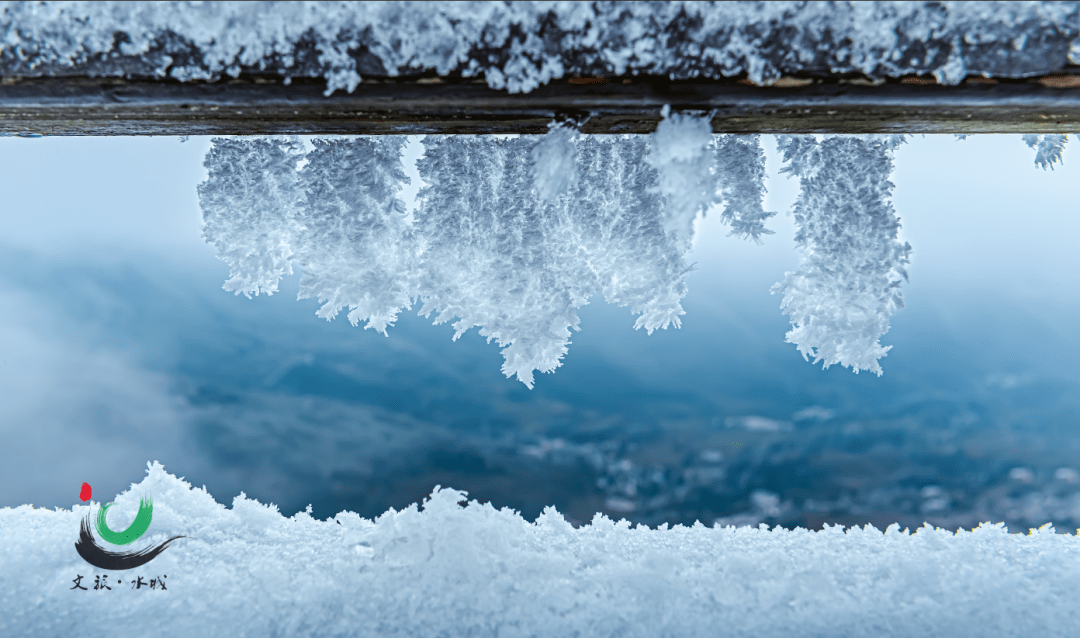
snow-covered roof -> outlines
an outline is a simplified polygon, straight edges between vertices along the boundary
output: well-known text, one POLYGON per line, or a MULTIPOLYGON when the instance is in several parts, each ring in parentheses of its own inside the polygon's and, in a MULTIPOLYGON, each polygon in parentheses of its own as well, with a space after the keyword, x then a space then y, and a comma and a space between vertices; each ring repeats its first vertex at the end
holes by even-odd
POLYGON ((682 78, 718 78, 744 75, 756 83, 767 83, 788 74, 860 74, 873 78, 932 74, 942 84, 956 84, 968 75, 1025 77, 1049 73, 1080 62, 1080 2, 534 2, 0 2, 0 75, 126 75, 210 80, 250 70, 327 79, 329 92, 340 88, 352 92, 364 76, 393 76, 431 72, 484 77, 491 87, 524 93, 555 79, 577 75, 651 74, 682 78))

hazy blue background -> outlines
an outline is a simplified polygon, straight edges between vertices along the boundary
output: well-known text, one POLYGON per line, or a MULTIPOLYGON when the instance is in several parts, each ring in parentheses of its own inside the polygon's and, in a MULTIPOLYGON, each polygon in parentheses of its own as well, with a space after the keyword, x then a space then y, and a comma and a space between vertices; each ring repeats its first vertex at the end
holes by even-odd
POLYGON ((1052 520, 1060 528, 1080 526, 1080 388, 1077 281, 1080 270, 1080 160, 1073 139, 1056 171, 1041 171, 1018 136, 917 136, 897 152, 895 204, 913 250, 905 307, 893 319, 883 377, 810 365, 783 339, 789 325, 769 287, 798 266, 790 208, 799 184, 780 175, 772 137, 764 137, 769 173, 767 208, 779 211, 763 247, 728 237, 712 217, 701 224, 681 330, 635 332, 628 308, 588 305, 562 368, 538 377, 535 391, 501 375, 499 349, 471 332, 452 344, 452 330, 406 312, 387 336, 315 317, 316 300, 296 301, 299 273, 284 281, 281 294, 249 300, 220 290, 229 270, 201 240, 196 184, 202 180, 207 138, 0 138, 0 505, 71 506, 85 480, 102 502, 141 478, 147 461, 157 460, 227 504, 241 490, 290 514, 310 503, 321 518, 347 508, 369 516, 422 499, 436 483, 468 490, 474 498, 519 509, 529 519, 550 503, 580 522, 597 510, 650 524, 694 521, 819 526, 822 522, 969 525, 980 520, 1005 520, 1014 530, 1052 520))

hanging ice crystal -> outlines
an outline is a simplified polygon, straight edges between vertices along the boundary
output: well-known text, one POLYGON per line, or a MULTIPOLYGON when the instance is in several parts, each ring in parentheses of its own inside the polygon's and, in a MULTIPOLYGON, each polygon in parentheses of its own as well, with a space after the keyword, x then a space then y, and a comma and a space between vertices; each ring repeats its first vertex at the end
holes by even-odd
MULTIPOLYGON (((563 181, 563 197, 535 198, 536 165, 523 160, 538 149, 536 137, 505 139, 478 136, 430 138, 419 169, 427 185, 412 221, 395 195, 406 179, 399 162, 404 138, 316 140, 307 154, 296 139, 217 140, 206 162, 211 177, 199 189, 205 220, 204 236, 233 267, 226 289, 249 293, 273 292, 295 259, 304 269, 299 298, 318 297, 323 304, 317 315, 329 319, 347 306, 352 324, 362 321, 384 334, 402 309, 420 299, 422 314, 455 325, 455 339, 473 326, 504 349, 503 372, 532 387, 535 371, 552 372, 560 363, 579 320, 576 310, 599 294, 639 315, 634 326, 648 331, 680 324, 687 266, 683 258, 692 238, 694 217, 721 200, 733 233, 758 240, 764 229, 762 152, 756 137, 711 136, 705 118, 674 115, 651 137, 553 139, 564 146, 557 156, 563 165, 574 157, 573 178, 563 181)), ((889 350, 877 342, 902 302, 899 286, 911 247, 895 240, 899 223, 889 202, 891 153, 903 137, 832 136, 819 143, 809 136, 780 138, 787 171, 802 178, 802 191, 795 210, 804 265, 772 290, 784 293, 783 307, 794 327, 786 337, 808 358, 882 373, 878 361, 889 350)))
POLYGON ((552 200, 567 192, 577 182, 576 149, 574 143, 576 131, 571 123, 551 123, 549 127, 549 133, 541 138, 531 152, 533 186, 543 200, 552 200))
POLYGON ((678 328, 685 288, 684 248, 663 230, 664 198, 655 192, 657 173, 644 159, 649 148, 645 138, 583 140, 576 143, 574 172, 583 178, 569 181, 565 195, 551 202, 535 197, 528 157, 538 141, 535 137, 504 139, 482 136, 428 138, 426 156, 418 165, 427 186, 420 192, 421 204, 410 222, 396 194, 405 178, 399 162, 404 138, 383 135, 374 139, 316 140, 305 155, 298 143, 276 139, 216 140, 206 162, 210 177, 199 189, 206 222, 205 237, 234 268, 229 289, 273 291, 294 260, 304 269, 299 298, 318 297, 323 304, 317 315, 331 320, 345 306, 354 325, 361 321, 385 334, 400 310, 419 298, 423 316, 436 312, 435 323, 453 320, 457 338, 472 326, 504 348, 504 373, 532 387, 534 371, 554 371, 567 351, 571 328, 578 329, 577 310, 596 294, 637 314, 636 329, 678 328))
POLYGON ((684 261, 684 249, 664 231, 664 200, 650 190, 657 182, 657 173, 644 162, 649 145, 643 136, 630 136, 626 139, 587 138, 579 147, 579 169, 586 177, 574 192, 567 210, 577 221, 573 239, 580 243, 574 250, 579 272, 593 281, 607 302, 630 307, 632 314, 640 314, 634 325, 635 329, 643 328, 650 334, 655 330, 681 326, 679 317, 684 314, 680 301, 687 291, 684 276, 692 269, 684 261))
POLYGON ((713 161, 709 147, 711 143, 711 127, 708 117, 670 112, 670 106, 665 106, 663 112, 664 118, 650 138, 650 151, 647 157, 649 164, 659 172, 659 184, 655 190, 665 198, 666 204, 665 230, 673 235, 680 244, 689 247, 694 231, 694 221, 698 214, 703 214, 720 201, 712 165, 713 161))
POLYGON ((230 278, 222 287, 237 294, 244 293, 248 298, 261 292, 271 295, 278 290, 278 283, 283 275, 292 273, 292 261, 300 228, 295 219, 303 197, 297 186, 297 163, 302 157, 302 144, 295 138, 268 137, 264 138, 216 138, 204 161, 210 177, 197 188, 203 217, 203 239, 216 247, 218 258, 230 264, 230 278))
POLYGON ((1036 150, 1035 164, 1044 169, 1049 168, 1053 171, 1053 164, 1062 162, 1062 156, 1067 139, 1067 135, 1050 134, 1040 135, 1023 135, 1023 141, 1030 147, 1036 150))
POLYGON ((686 269, 681 252, 661 229, 662 201, 647 190, 657 179, 643 160, 647 148, 644 139, 613 141, 588 140, 580 143, 577 154, 582 177, 565 198, 549 203, 530 196, 531 179, 524 158, 535 142, 527 137, 507 140, 473 137, 437 139, 431 142, 419 166, 423 179, 431 185, 422 191, 423 202, 416 215, 417 232, 423 239, 422 314, 437 313, 436 324, 455 318, 456 338, 473 326, 480 326, 480 334, 504 347, 504 373, 532 387, 534 371, 550 372, 559 366, 569 342, 570 328, 579 329, 576 311, 596 293, 641 315, 634 326, 651 330, 679 324, 686 269))
POLYGON ((879 339, 889 328, 889 319, 903 304, 899 283, 905 279, 911 246, 897 241, 899 221, 889 200, 893 184, 888 180, 892 169, 892 152, 903 140, 903 136, 829 136, 819 143, 812 136, 799 137, 781 136, 778 144, 788 165, 781 170, 800 177, 802 189, 794 209, 798 231, 795 239, 805 258, 799 271, 786 273, 784 281, 773 286, 772 293, 783 292, 782 308, 794 327, 786 336, 807 359, 811 354, 826 367, 836 364, 882 374, 878 361, 892 346, 880 346, 879 339))
MULTIPOLYGON (((572 329, 579 329, 577 310, 596 294, 639 315, 634 326, 651 331, 680 323, 694 217, 721 200, 733 233, 758 240, 764 229, 762 153, 757 138, 711 137, 705 118, 670 114, 654 136, 546 138, 563 146, 557 155, 563 175, 571 157, 576 178, 563 180, 564 195, 551 199, 535 197, 536 165, 524 160, 538 148, 535 136, 512 139, 478 136, 429 138, 419 172, 428 185, 420 193, 421 205, 410 221, 396 195, 406 179, 399 162, 404 138, 316 140, 307 153, 296 139, 217 140, 206 161, 210 177, 199 189, 205 220, 204 236, 233 268, 226 289, 248 293, 273 292, 295 259, 304 269, 299 298, 318 297, 323 304, 317 316, 330 319, 347 306, 352 324, 362 321, 384 334, 402 309, 421 300, 421 314, 455 325, 455 339, 473 326, 504 349, 503 372, 532 387, 535 371, 551 372, 562 363, 572 329)), ((911 248, 896 241, 898 222, 889 203, 891 155, 902 137, 833 136, 818 144, 812 137, 781 137, 788 172, 800 176, 803 190, 796 207, 798 242, 806 257, 803 267, 775 287, 794 326, 786 337, 807 357, 881 373, 877 360, 889 350, 877 343, 902 300, 898 287, 911 248)))
POLYGON ((775 232, 764 228, 764 221, 777 213, 764 211, 762 203, 765 192, 765 159, 758 135, 721 135, 716 137, 714 144, 715 156, 715 171, 719 181, 725 209, 721 218, 732 227, 730 234, 743 238, 749 238, 759 244, 761 235, 775 232))
POLYGON ((571 327, 577 328, 578 318, 573 309, 584 304, 588 295, 573 295, 558 255, 550 252, 553 236, 560 230, 531 195, 527 164, 521 160, 533 142, 522 138, 507 140, 474 137, 442 138, 426 142, 425 156, 418 164, 421 176, 429 185, 419 192, 423 202, 416 213, 416 228, 423 238, 422 315, 436 312, 435 324, 455 319, 455 340, 471 327, 480 326, 480 334, 504 347, 504 371, 531 387, 533 370, 553 371, 567 350, 571 327))
POLYGON ((304 228, 297 234, 298 262, 303 271, 298 299, 317 297, 323 305, 316 315, 330 320, 346 305, 350 310, 348 317, 354 327, 362 320, 370 327, 386 335, 386 325, 392 325, 401 309, 411 307, 411 298, 415 295, 417 260, 414 236, 405 219, 405 204, 394 195, 410 180, 401 168, 400 156, 406 138, 401 136, 384 136, 374 139, 313 140, 314 148, 306 157, 308 161, 300 173, 305 205, 296 221, 304 228))

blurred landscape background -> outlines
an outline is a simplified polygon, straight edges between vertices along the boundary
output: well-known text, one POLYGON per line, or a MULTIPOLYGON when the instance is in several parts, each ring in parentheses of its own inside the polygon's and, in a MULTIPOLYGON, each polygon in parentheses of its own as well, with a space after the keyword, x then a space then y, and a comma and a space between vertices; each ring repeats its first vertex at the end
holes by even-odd
POLYGON ((560 369, 538 376, 534 391, 501 374, 499 349, 471 331, 452 343, 453 329, 405 311, 387 336, 315 317, 316 300, 296 301, 299 272, 283 281, 279 294, 248 299, 221 290, 229 269, 200 238, 197 195, 208 138, 0 138, 3 227, 0 243, 0 504, 71 507, 84 480, 103 502, 143 477, 147 461, 156 460, 227 505, 242 491, 291 515, 309 504, 320 519, 345 509, 370 517, 423 500, 439 484, 534 518, 549 504, 579 525, 598 512, 648 525, 705 523, 821 528, 821 524, 971 527, 982 521, 1005 522, 1014 533, 1049 522, 1069 534, 1080 528, 1080 336, 1076 331, 1080 161, 1074 138, 1055 172, 1038 170, 1020 136, 976 136, 960 142, 950 136, 915 137, 897 152, 894 203, 913 251, 905 302, 881 343, 895 346, 882 361, 883 377, 806 363, 783 335, 790 327, 769 287, 799 264, 790 210, 799 182, 779 176, 774 141, 766 135, 772 234, 761 247, 729 236, 715 215, 700 223, 681 330, 634 331, 630 311, 592 299, 560 369))

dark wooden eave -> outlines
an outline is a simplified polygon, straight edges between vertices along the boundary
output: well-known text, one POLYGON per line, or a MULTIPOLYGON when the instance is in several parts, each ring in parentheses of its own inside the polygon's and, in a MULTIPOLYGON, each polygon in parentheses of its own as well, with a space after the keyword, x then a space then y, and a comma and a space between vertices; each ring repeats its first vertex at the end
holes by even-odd
POLYGON ((674 109, 711 112, 714 133, 1080 133, 1080 72, 1072 66, 1059 73, 1025 80, 971 78, 957 86, 938 85, 930 78, 902 78, 875 84, 860 78, 785 78, 771 87, 755 86, 744 80, 673 81, 652 77, 562 79, 521 95, 490 89, 483 80, 435 77, 366 79, 350 94, 339 91, 326 98, 324 80, 296 78, 288 85, 277 76, 251 76, 210 83, 163 80, 76 77, 4 78, 0 84, 0 135, 233 135, 284 134, 541 134, 553 119, 571 118, 581 122, 584 133, 649 133, 655 130, 665 103, 674 109))

